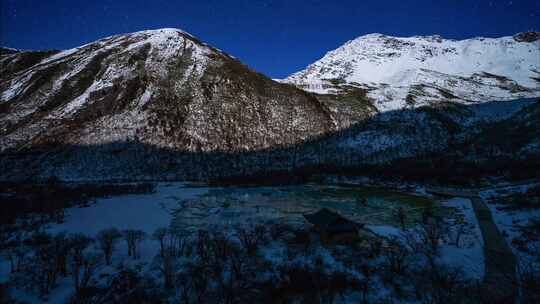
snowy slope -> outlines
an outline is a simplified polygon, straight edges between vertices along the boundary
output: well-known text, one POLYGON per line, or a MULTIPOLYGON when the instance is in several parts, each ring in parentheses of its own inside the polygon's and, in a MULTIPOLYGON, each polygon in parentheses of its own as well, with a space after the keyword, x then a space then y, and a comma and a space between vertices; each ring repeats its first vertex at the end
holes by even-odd
POLYGON ((158 29, 108 37, 70 50, 46 52, 25 52, 3 49, 0 53, 0 151, 21 149, 54 143, 64 145, 101 145, 110 143, 135 141, 153 146, 183 151, 230 151, 263 149, 278 145, 288 145, 332 131, 339 127, 326 109, 315 99, 304 91, 278 83, 250 69, 234 58, 179 29, 158 29))
POLYGON ((350 41, 337 49, 326 54, 323 58, 284 80, 314 92, 323 93, 335 92, 342 85, 352 85, 368 89, 370 96, 379 110, 389 110, 402 108, 408 105, 423 105, 441 99, 459 99, 469 101, 505 100, 540 96, 540 33, 523 33, 513 37, 491 38, 476 38, 459 41, 444 39, 439 36, 418 36, 406 38, 393 37, 380 34, 369 34, 350 41))

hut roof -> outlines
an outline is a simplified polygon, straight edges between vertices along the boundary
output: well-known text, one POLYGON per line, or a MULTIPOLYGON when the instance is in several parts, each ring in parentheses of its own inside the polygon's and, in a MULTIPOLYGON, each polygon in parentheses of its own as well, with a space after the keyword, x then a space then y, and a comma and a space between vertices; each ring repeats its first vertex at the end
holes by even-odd
POLYGON ((316 212, 317 213, 303 215, 306 219, 306 220, 318 228, 318 229, 336 233, 337 232, 344 232, 356 230, 362 226, 343 217, 337 213, 330 210, 326 208, 323 208, 316 212))

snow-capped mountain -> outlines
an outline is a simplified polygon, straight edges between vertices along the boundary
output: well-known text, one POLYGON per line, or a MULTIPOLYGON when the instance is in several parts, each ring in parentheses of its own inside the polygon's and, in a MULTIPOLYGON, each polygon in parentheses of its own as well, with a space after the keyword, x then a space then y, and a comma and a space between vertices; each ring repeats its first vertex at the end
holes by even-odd
POLYGON ((284 80, 310 91, 321 93, 335 93, 346 87, 352 86, 366 89, 375 106, 381 111, 399 109, 408 106, 419 106, 442 100, 453 100, 461 102, 478 102, 540 96, 540 33, 536 32, 518 34, 512 37, 492 38, 476 38, 458 41, 445 39, 439 36, 420 36, 401 38, 377 34, 366 35, 350 41, 337 49, 327 53, 323 58, 284 80))
POLYGON ((287 83, 276 82, 252 70, 233 57, 178 29, 162 29, 112 36, 71 50, 31 52, 0 48, 0 181, 43 179, 54 176, 67 180, 194 180, 259 174, 265 177, 273 172, 290 172, 298 169, 313 172, 324 169, 355 168, 367 164, 387 164, 394 160, 431 157, 449 152, 459 162, 471 150, 476 151, 470 158, 491 160, 502 157, 505 162, 537 156, 540 148, 537 124, 540 103, 537 99, 469 105, 469 100, 490 101, 538 95, 538 35, 522 35, 511 38, 475 40, 464 42, 448 41, 433 37, 399 39, 372 35, 358 39, 331 53, 305 71, 291 76, 288 81, 324 94, 314 94, 287 83), (416 106, 437 100, 433 106, 378 113, 388 109, 403 108, 405 103, 416 106), (470 67, 462 56, 474 58, 480 62, 477 70, 470 67), (476 55, 475 49, 482 49, 484 56, 476 55), (364 74, 359 67, 373 70, 364 74), (484 60, 491 53, 491 62, 484 60))
POLYGON ((99 145, 114 142, 134 141, 158 147, 165 147, 181 151, 246 151, 293 144, 340 128, 340 122, 333 117, 333 112, 311 95, 292 86, 275 82, 261 74, 254 72, 234 58, 183 31, 175 29, 159 29, 109 37, 86 45, 65 51, 31 52, 3 49, 0 54, 0 150, 20 150, 26 147, 55 144, 86 145, 99 145))

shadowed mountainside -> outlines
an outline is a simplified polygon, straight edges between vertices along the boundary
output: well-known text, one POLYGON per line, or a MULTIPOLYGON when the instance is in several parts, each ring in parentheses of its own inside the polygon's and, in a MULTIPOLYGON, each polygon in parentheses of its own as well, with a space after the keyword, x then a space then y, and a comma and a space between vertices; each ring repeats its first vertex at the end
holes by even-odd
POLYGON ((349 174, 353 175, 374 174, 381 176, 408 176, 413 179, 429 178, 435 180, 439 178, 474 179, 488 175, 521 174, 538 174, 540 166, 539 158, 540 136, 537 126, 540 122, 540 102, 534 99, 509 102, 496 102, 470 106, 451 104, 436 108, 429 107, 378 114, 369 119, 350 128, 329 134, 325 137, 299 144, 247 152, 192 152, 160 147, 137 141, 114 142, 100 145, 65 145, 49 144, 16 151, 6 151, 1 154, 0 178, 6 181, 36 179, 45 179, 52 175, 64 180, 236 180, 240 182, 251 181, 270 181, 272 177, 283 178, 283 182, 323 173, 349 174))

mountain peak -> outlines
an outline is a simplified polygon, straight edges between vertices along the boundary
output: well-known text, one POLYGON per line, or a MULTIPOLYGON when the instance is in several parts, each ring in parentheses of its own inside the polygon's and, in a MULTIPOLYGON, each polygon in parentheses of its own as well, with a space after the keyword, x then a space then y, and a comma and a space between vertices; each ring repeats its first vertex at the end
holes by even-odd
POLYGON ((379 33, 369 33, 371 34, 367 34, 360 36, 352 40, 358 40, 374 38, 378 38, 391 37, 385 34, 379 33))
POLYGON ((515 35, 512 37, 518 42, 535 42, 539 40, 540 40, 540 32, 536 31, 531 31, 527 32, 522 32, 515 35))
POLYGON ((249 68, 230 56, 178 29, 157 29, 112 36, 75 48, 58 53, 30 52, 0 57, 0 151, 56 143, 72 145, 102 145, 114 142, 127 142, 135 140, 148 145, 187 152, 200 151, 248 151, 295 144, 346 125, 343 119, 338 123, 316 99, 302 91, 273 81, 249 68))
POLYGON ((392 103, 391 110, 413 103, 413 96, 426 100, 438 100, 450 97, 465 100, 486 101, 539 96, 540 92, 538 88, 540 71, 540 34, 536 32, 527 32, 510 37, 492 38, 475 38, 463 40, 444 39, 439 35, 400 38, 377 33, 361 36, 327 53, 324 57, 300 71, 289 76, 286 81, 319 93, 328 93, 336 90, 336 83, 358 86, 371 89, 370 96, 377 100, 384 100, 378 110, 388 110, 387 104, 392 103))
POLYGON ((405 39, 406 38, 427 38, 436 37, 440 37, 442 36, 438 34, 426 35, 417 35, 406 37, 408 36, 397 36, 380 33, 376 33, 371 33, 360 36, 357 38, 367 38, 374 37, 378 38, 379 37, 384 38, 384 37, 401 39, 401 38, 405 39))
POLYGON ((12 48, 5 47, 1 47, 0 45, 0 56, 5 55, 16 53, 20 51, 20 50, 12 48))
POLYGON ((158 41, 161 39, 163 40, 170 39, 181 36, 187 38, 199 41, 201 41, 193 35, 183 30, 175 28, 161 28, 159 29, 153 29, 140 31, 119 35, 117 36, 131 36, 135 37, 140 36, 152 37, 158 41))
POLYGON ((356 40, 377 39, 422 39, 426 40, 431 41, 441 40, 444 39, 441 35, 437 34, 429 35, 417 35, 409 37, 401 37, 390 35, 379 33, 372 33, 360 36, 352 41, 356 40))

